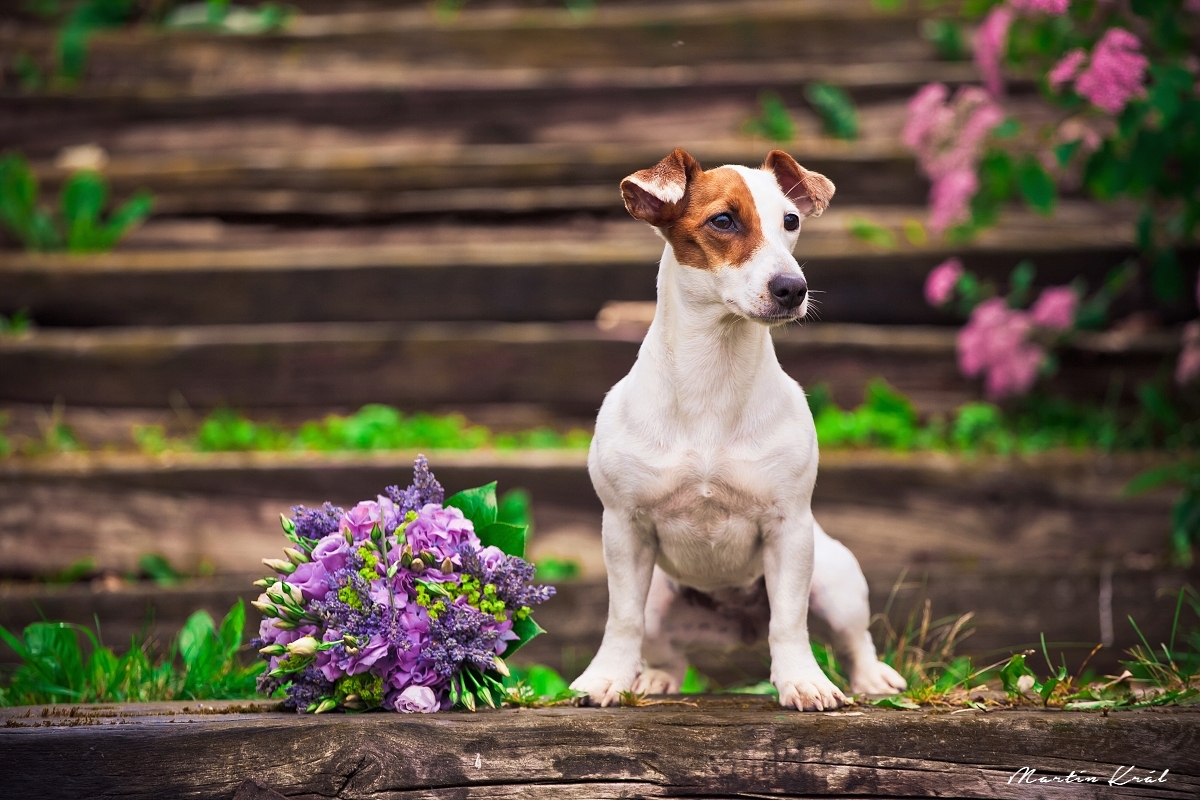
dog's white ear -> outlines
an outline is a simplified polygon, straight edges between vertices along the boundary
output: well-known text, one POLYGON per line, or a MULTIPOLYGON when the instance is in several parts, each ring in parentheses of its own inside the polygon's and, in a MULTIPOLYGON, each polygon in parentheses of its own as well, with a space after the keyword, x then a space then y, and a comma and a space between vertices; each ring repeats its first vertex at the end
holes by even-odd
POLYGON ((677 149, 652 168, 639 171, 625 178, 620 185, 621 193, 628 212, 634 217, 656 227, 667 225, 678 219, 683 209, 683 200, 686 193, 688 182, 702 171, 697 161, 683 149, 677 149))
POLYGON ((834 184, 823 175, 804 169, 788 154, 779 150, 773 150, 767 155, 762 168, 773 173, 783 193, 796 204, 802 216, 809 217, 820 216, 828 205, 835 191, 834 184))

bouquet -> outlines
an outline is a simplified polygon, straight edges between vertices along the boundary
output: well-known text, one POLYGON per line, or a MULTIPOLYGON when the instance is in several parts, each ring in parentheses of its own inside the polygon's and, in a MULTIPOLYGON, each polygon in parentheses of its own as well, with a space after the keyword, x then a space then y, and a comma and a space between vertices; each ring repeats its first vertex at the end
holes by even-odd
POLYGON ((478 702, 495 708, 507 696, 502 680, 510 674, 504 659, 542 631, 530 615, 532 608, 555 594, 552 586, 533 586, 534 567, 523 559, 527 527, 498 521, 495 483, 462 492, 446 499, 424 456, 418 456, 409 488, 387 487, 384 494, 346 511, 327 503, 317 510, 296 506, 291 517, 281 516, 284 532, 292 546, 284 550, 287 559, 263 559, 278 574, 255 583, 265 591, 254 604, 265 615, 255 645, 270 664, 258 687, 265 694, 285 693, 284 706, 300 712, 383 709, 404 712, 430 712, 459 706, 474 710, 478 702))

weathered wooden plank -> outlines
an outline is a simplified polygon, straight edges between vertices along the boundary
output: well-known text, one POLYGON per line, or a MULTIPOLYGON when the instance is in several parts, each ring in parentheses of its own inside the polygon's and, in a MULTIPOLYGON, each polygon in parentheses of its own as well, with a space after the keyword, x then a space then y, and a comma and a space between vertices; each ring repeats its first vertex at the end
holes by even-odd
MULTIPOLYGON (((819 10, 777 0, 752 4, 709 3, 605 9, 583 16, 553 9, 466 11, 451 21, 440 20, 425 9, 301 18, 279 34, 248 37, 214 36, 196 32, 168 35, 146 28, 108 32, 94 36, 84 85, 94 91, 138 91, 145 94, 205 93, 305 87, 354 88, 387 86, 417 64, 459 68, 686 66, 727 62, 796 59, 841 63, 866 60, 911 61, 931 60, 933 48, 917 36, 913 17, 875 14, 862 2, 849 14, 834 4, 819 10)), ((50 32, 22 33, 18 30, 0 33, 4 50, 41 52, 53 40, 50 32)))
MULTIPOLYGON (((346 323, 71 330, 40 329, 21 338, 0 340, 0 372, 9 377, 0 388, 0 401, 52 403, 56 398, 73 405, 166 407, 176 391, 196 408, 226 404, 243 407, 344 406, 378 401, 407 407, 462 403, 533 402, 569 412, 591 414, 607 392, 632 366, 644 329, 599 330, 593 323, 463 323, 346 323)), ((926 410, 946 410, 978 395, 978 387, 960 376, 956 362, 953 329, 813 324, 778 331, 775 347, 783 367, 805 386, 825 381, 843 406, 859 403, 867 380, 882 376, 926 410)), ((1105 396, 1113 369, 1122 369, 1128 387, 1152 377, 1170 361, 1179 344, 1172 333, 1132 336, 1114 334, 1082 335, 1062 353, 1062 367, 1052 386, 1071 396, 1093 398, 1105 396)))
MULTIPOLYGON (((1162 456, 1057 454, 1025 460, 827 451, 823 455, 814 504, 823 526, 853 549, 869 572, 886 571, 889 583, 899 569, 958 564, 1017 570, 1031 563, 1052 563, 1065 570, 1111 565, 1144 568, 1157 564, 1165 547, 1170 491, 1136 498, 1122 497, 1122 488, 1139 472, 1162 461, 1162 456)), ((206 560, 221 572, 254 572, 260 559, 281 547, 276 515, 294 504, 328 500, 347 505, 407 479, 414 454, 335 455, 261 454, 174 454, 158 458, 103 453, 47 459, 0 461, 0 560, 5 575, 17 578, 56 572, 77 559, 92 555, 102 568, 130 571, 143 551, 161 552, 181 568, 194 569, 206 560)), ((565 551, 556 553, 591 563, 599 534, 599 506, 586 473, 584 452, 440 452, 429 453, 436 471, 451 492, 497 479, 502 489, 520 486, 532 492, 538 531, 565 551), (560 543, 558 530, 572 534, 560 543)))
POLYGON ((555 709, 399 717, 388 715, 301 717, 267 713, 196 714, 195 703, 148 715, 127 707, 117 716, 71 716, 65 708, 4 710, 2 782, 19 796, 231 798, 245 780, 290 797, 406 798, 703 796, 1024 798, 1041 788, 1012 783, 1022 766, 1046 775, 1086 774, 1100 779, 1100 785, 1053 785, 1054 796, 1184 799, 1200 791, 1200 715, 1193 711, 1131 712, 1109 715, 1018 711, 953 715, 872 709, 826 713, 781 713, 767 701, 700 699, 698 707, 657 706, 635 709, 555 709), (1108 786, 1106 780, 1133 760, 1141 777, 1168 770, 1161 783, 1108 786))
MULTIPOLYGON (((607 300, 652 301, 661 241, 638 224, 608 223, 574 230, 574 239, 546 225, 473 226, 454 229, 458 237, 397 231, 382 245, 377 230, 362 228, 331 233, 258 233, 258 228, 220 227, 242 249, 127 251, 86 258, 8 253, 0 255, 0 309, 27 308, 42 326, 225 324, 286 322, 495 320, 514 321, 592 319, 607 300)), ((797 248, 811 286, 821 289, 819 311, 822 321, 888 324, 942 324, 951 318, 925 301, 922 284, 931 267, 953 253, 980 276, 1003 284, 1017 259, 1031 257, 1038 266, 1038 284, 1059 284, 1081 275, 1097 283, 1132 250, 1132 230, 1087 207, 1067 203, 1065 218, 1051 226, 1016 212, 977 242, 951 250, 940 245, 886 252, 870 247, 846 233, 846 218, 859 213, 889 224, 922 214, 918 208, 846 208, 812 221, 797 248)), ((1129 301, 1114 313, 1123 314, 1134 308, 1129 301)), ((1181 305, 1180 318, 1192 311, 1181 305)))
MULTIPOLYGON (((1197 571, 1117 568, 1111 575, 1101 570, 1046 566, 1044 561, 1032 555, 1025 566, 918 565, 908 568, 867 560, 871 607, 877 614, 887 609, 891 626, 902 631, 912 614, 918 622, 926 599, 936 620, 971 613, 973 631, 958 648, 958 654, 972 656, 981 667, 1004 659, 1008 653, 1032 648, 1040 653, 1043 634, 1057 662, 1061 652, 1074 670, 1105 636, 1100 620, 1102 602, 1112 623, 1112 641, 1087 663, 1100 673, 1119 671, 1125 651, 1141 642, 1128 620, 1131 616, 1152 644, 1170 639, 1176 594, 1182 585, 1200 581, 1197 571)), ((86 584, 57 587, 12 582, 0 588, 0 624, 12 631, 46 618, 91 627, 99 620, 104 643, 122 650, 136 633, 168 642, 192 613, 203 608, 219 620, 239 597, 248 602, 259 596, 251 574, 190 581, 176 587, 160 588, 149 583, 108 588, 86 584)), ((601 642, 607 611, 607 588, 601 580, 560 583, 556 597, 538 609, 538 621, 550 632, 532 641, 515 659, 520 663, 544 663, 573 678, 586 666, 601 642)), ((728 646, 696 645, 688 650, 689 660, 704 674, 727 686, 769 678, 769 655, 763 641, 750 647, 735 641, 728 646)), ((248 630, 257 630, 258 613, 250 607, 248 630)), ((0 646, 0 662, 9 662, 15 655, 0 646)), ((814 634, 822 636, 819 620, 813 620, 814 634)), ((1045 668, 1038 655, 1038 670, 1045 668)))

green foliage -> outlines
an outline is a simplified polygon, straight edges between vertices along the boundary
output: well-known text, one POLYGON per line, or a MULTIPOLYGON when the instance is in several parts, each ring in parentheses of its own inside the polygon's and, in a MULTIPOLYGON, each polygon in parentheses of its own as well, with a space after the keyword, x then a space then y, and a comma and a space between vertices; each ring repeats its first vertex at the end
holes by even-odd
POLYGON ((832 137, 847 140, 854 140, 858 138, 860 131, 859 115, 849 95, 839 87, 826 83, 813 83, 806 87, 805 96, 822 120, 824 131, 832 137))
POLYGON ((1126 494, 1135 495, 1166 487, 1178 487, 1180 491, 1172 507, 1170 522, 1170 539, 1173 560, 1182 566, 1191 566, 1193 559, 1192 547, 1200 545, 1200 459, 1192 457, 1171 465, 1150 469, 1136 476, 1125 488, 1126 494))
MULTIPOLYGON (((465 518, 470 520, 483 546, 495 546, 506 554, 524 558, 529 526, 504 521, 498 518, 499 506, 496 495, 496 481, 483 486, 462 491, 447 499, 444 505, 461 509, 465 518)), ((523 641, 509 649, 506 653, 510 653, 523 644, 523 641)), ((531 638, 538 633, 538 629, 529 633, 531 638)), ((515 504, 510 501, 510 508, 515 504)))
POLYGON ((146 553, 139 557, 138 564, 139 572, 154 580, 159 586, 166 587, 175 585, 184 577, 182 573, 175 569, 165 557, 156 553, 146 553))
POLYGON ((193 2, 177 6, 165 17, 164 24, 167 28, 185 30, 203 30, 220 33, 243 34, 259 34, 277 31, 286 25, 294 12, 288 6, 272 2, 262 3, 255 9, 231 4, 228 0, 208 0, 204 2, 193 2))
MULTIPOLYGON (((979 169, 980 187, 971 204, 971 221, 947 233, 949 241, 963 241, 997 222, 1003 205, 1016 195, 1038 214, 1053 215, 1060 180, 1072 186, 1080 182, 1090 196, 1103 200, 1133 199, 1142 209, 1138 240, 1141 270, 1146 274, 1155 299, 1166 305, 1177 305, 1188 293, 1178 255, 1180 248, 1195 242, 1200 219, 1200 102, 1193 62, 1200 31, 1177 0, 1149 0, 1122 5, 1088 2, 1071 3, 1067 15, 1028 14, 1014 15, 1004 61, 1013 75, 1040 78, 1041 97, 1054 117, 1069 124, 1038 127, 1033 136, 1017 137, 996 129, 979 169), (1144 92, 1131 98, 1115 116, 1095 107, 1074 91, 1070 82, 1053 90, 1046 81, 1047 72, 1068 52, 1079 49, 1090 52, 1106 31, 1116 26, 1134 32, 1150 62, 1144 92), (1099 137, 1098 147, 1088 143, 1080 131, 1089 127, 1099 137)), ((958 23, 940 12, 924 22, 923 29, 939 49, 950 46, 950 27, 958 23)), ((962 18, 977 19, 999 0, 969 0, 959 8, 962 18)), ((1046 119, 1051 115, 1041 114, 1030 119, 1046 119)))
POLYGON ((69 176, 62 187, 57 214, 38 206, 39 189, 37 179, 25 158, 13 151, 0 156, 0 223, 30 251, 48 251, 65 250, 75 253, 107 252, 151 214, 154 202, 153 196, 145 190, 137 192, 104 219, 103 212, 108 200, 109 186, 107 180, 95 170, 80 170, 69 176))
POLYGON ((809 403, 814 415, 819 445, 825 449, 875 447, 902 451, 929 450, 974 454, 1025 455, 1059 449, 1114 451, 1158 450, 1177 451, 1200 447, 1200 415, 1189 406, 1178 406, 1161 387, 1147 383, 1138 388, 1139 405, 1131 409, 1072 401, 1046 395, 1032 395, 1003 408, 987 402, 968 402, 947 416, 933 415, 922 421, 909 400, 880 379, 869 381, 862 405, 852 410, 842 410, 833 403, 826 388, 819 385, 809 391, 809 403))
POLYGON ((0 689, 0 706, 60 703, 159 701, 182 699, 235 699, 256 697, 256 678, 266 665, 261 661, 244 668, 236 655, 241 648, 245 618, 245 608, 240 598, 218 627, 206 610, 192 613, 165 655, 155 660, 150 643, 134 638, 128 651, 120 657, 100 642, 98 635, 84 627, 65 623, 39 622, 27 626, 19 638, 0 626, 0 637, 17 655, 21 661, 0 689), (81 632, 88 647, 80 643, 81 632))
POLYGON ((797 134, 797 128, 795 123, 779 95, 772 91, 763 91, 759 97, 760 112, 756 116, 749 119, 743 124, 743 131, 750 135, 758 136, 773 142, 785 143, 795 141, 797 134))
POLYGON ((584 693, 570 689, 566 680, 554 669, 539 663, 521 666, 510 665, 510 675, 502 679, 507 701, 515 705, 529 707, 560 704, 584 695, 584 693))
POLYGON ((971 57, 963 25, 953 20, 941 18, 923 20, 921 28, 922 36, 934 47, 938 58, 944 61, 962 61, 971 57))
POLYGON ((96 559, 92 556, 87 556, 74 561, 50 578, 49 583, 65 585, 75 583, 86 579, 95 573, 97 569, 96 559))
POLYGON ((535 562, 536 571, 535 578, 540 581, 555 583, 577 579, 581 574, 581 567, 578 561, 574 559, 562 559, 551 556, 540 559, 535 562))
POLYGON ((34 327, 30 313, 27 309, 21 309, 8 316, 0 313, 0 337, 8 336, 11 337, 17 337, 29 331, 34 327))
POLYGON ((852 214, 847 220, 847 230, 856 238, 867 243, 885 250, 895 249, 897 245, 897 238, 891 230, 864 217, 852 214))
POLYGON ((1020 194, 1031 209, 1044 216, 1052 216, 1056 207, 1057 191, 1054 180, 1045 170, 1034 156, 1025 156, 1018 164, 1016 170, 1016 179, 1020 194))
POLYGON ((587 431, 575 430, 562 434, 547 428, 496 435, 484 426, 471 425, 460 414, 436 415, 421 412, 407 415, 393 407, 371 404, 348 416, 330 415, 319 421, 308 421, 292 432, 273 422, 257 422, 229 409, 218 409, 202 419, 194 436, 184 440, 171 440, 161 426, 136 426, 133 430, 134 441, 143 452, 154 454, 175 450, 195 450, 203 452, 248 451, 316 451, 320 452, 431 449, 473 449, 490 446, 502 449, 586 448, 591 442, 587 431))

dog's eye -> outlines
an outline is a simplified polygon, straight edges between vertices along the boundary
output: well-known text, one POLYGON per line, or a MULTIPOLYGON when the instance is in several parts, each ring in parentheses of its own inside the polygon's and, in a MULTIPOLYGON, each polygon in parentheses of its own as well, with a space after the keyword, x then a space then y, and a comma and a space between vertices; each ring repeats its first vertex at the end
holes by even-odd
POLYGON ((709 224, 721 231, 728 231, 734 229, 734 220, 731 214, 727 213, 722 213, 715 216, 709 220, 709 224))
POLYGON ((784 215, 784 226, 787 231, 794 231, 798 229, 800 224, 800 220, 798 215, 793 213, 789 213, 784 215))

